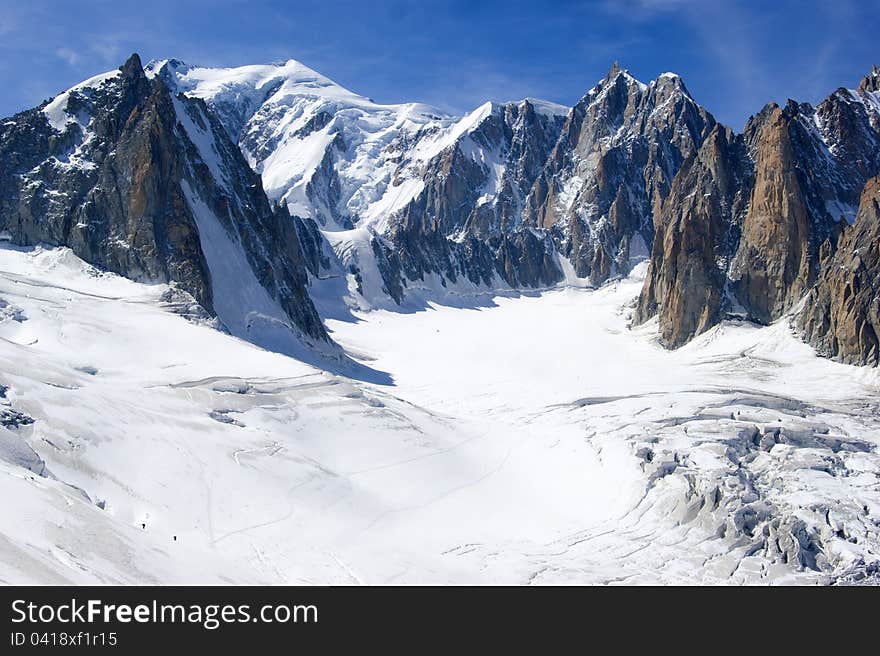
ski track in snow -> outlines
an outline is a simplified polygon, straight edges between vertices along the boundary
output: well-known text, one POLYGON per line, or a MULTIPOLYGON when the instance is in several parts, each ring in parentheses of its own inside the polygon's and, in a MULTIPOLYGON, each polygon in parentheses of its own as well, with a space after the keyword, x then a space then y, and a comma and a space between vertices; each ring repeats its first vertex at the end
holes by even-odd
POLYGON ((657 346, 654 325, 628 330, 628 308, 643 282, 638 276, 594 290, 569 287, 518 297, 500 296, 478 308, 430 304, 420 312, 356 312, 356 321, 328 320, 334 339, 395 379, 393 385, 368 384, 323 371, 183 318, 159 301, 166 285, 143 285, 93 270, 65 250, 0 250, 0 418, 0 484, 10 503, 0 521, 0 581, 27 583, 77 582, 254 583, 821 583, 876 580, 880 546, 880 373, 822 360, 792 335, 785 321, 764 328, 728 322, 674 353, 657 346))

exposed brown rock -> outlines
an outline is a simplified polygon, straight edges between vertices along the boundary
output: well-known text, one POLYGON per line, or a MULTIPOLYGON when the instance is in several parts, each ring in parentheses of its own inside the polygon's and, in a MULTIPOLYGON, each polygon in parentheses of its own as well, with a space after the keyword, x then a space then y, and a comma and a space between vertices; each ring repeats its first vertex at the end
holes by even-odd
POLYGON ((864 188, 855 224, 845 231, 839 242, 837 252, 823 263, 823 269, 816 286, 809 294, 803 309, 796 318, 796 324, 806 340, 822 354, 846 363, 877 366, 880 362, 880 257, 880 177, 875 177, 868 182, 864 188))
POLYGON ((771 104, 750 119, 742 136, 735 140, 743 144, 727 155, 714 143, 682 166, 668 198, 661 205, 649 272, 634 318, 637 323, 659 313, 662 342, 674 348, 731 313, 766 324, 790 312, 803 298, 833 254, 843 227, 855 217, 860 192, 869 178, 880 171, 880 115, 876 91, 880 75, 876 69, 853 91, 838 89, 816 107, 791 101, 783 108, 771 104), (734 171, 736 194, 725 191, 723 169, 734 171), (732 157, 723 168, 716 166, 726 157, 732 157), (715 170, 705 163, 717 159, 715 170))
POLYGON ((755 159, 755 176, 749 209, 743 224, 742 237, 731 275, 736 295, 755 320, 765 323, 775 320, 794 305, 813 282, 816 270, 816 251, 812 249, 811 223, 797 171, 797 162, 789 131, 791 118, 776 106, 771 112, 758 137, 755 159))
POLYGON ((744 207, 741 175, 741 142, 727 129, 717 125, 695 156, 688 159, 674 179, 671 191, 663 206, 658 223, 647 277, 634 314, 634 323, 641 323, 658 313, 661 339, 665 347, 676 348, 707 329, 719 321, 724 299, 726 275, 722 264, 729 255, 730 228, 744 207))
POLYGON ((577 275, 599 284, 616 275, 627 274, 630 269, 630 246, 637 240, 651 247, 654 219, 682 162, 694 153, 716 123, 712 115, 694 102, 680 77, 667 73, 648 85, 641 84, 615 63, 608 75, 573 108, 566 121, 559 139, 524 204, 523 219, 524 224, 548 230, 555 240, 561 253, 570 260, 577 275))

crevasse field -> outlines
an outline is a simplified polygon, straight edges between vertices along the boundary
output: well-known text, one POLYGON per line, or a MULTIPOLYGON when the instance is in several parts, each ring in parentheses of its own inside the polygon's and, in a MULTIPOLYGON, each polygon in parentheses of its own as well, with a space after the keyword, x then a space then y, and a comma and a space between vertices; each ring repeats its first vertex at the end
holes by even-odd
POLYGON ((638 583, 825 583, 876 580, 880 544, 880 373, 822 360, 791 334, 786 320, 765 328, 727 323, 672 353, 655 343, 655 324, 629 330, 630 305, 640 290, 644 264, 629 278, 595 290, 569 287, 527 296, 475 297, 454 307, 432 304, 417 312, 359 311, 352 320, 329 320, 332 335, 365 369, 334 374, 252 345, 181 315, 164 287, 139 284, 91 269, 65 249, 2 250, 0 254, 0 491, 0 580, 10 583, 638 583))

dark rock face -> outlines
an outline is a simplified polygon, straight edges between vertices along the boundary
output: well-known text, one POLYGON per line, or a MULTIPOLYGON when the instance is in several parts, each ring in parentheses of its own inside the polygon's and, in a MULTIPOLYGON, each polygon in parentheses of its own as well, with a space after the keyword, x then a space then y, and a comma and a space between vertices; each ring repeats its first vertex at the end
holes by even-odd
MULTIPOLYGON (((454 284, 460 277, 478 285, 492 286, 497 278, 512 287, 540 287, 559 281, 562 277, 547 236, 519 225, 525 199, 556 141, 564 119, 561 115, 541 113, 529 100, 492 107, 487 116, 465 137, 443 151, 426 164, 423 174, 424 188, 391 222, 391 229, 383 236, 399 259, 401 266, 383 268, 383 276, 396 271, 411 281, 423 280, 427 274, 436 274, 454 284)), ((386 279, 386 288, 403 290, 407 279, 396 281, 386 279)))
MULTIPOLYGON (((672 180, 685 159, 694 155, 715 124, 714 118, 693 101, 679 77, 669 74, 646 86, 616 66, 565 118, 540 116, 528 101, 496 111, 470 136, 488 152, 504 152, 502 180, 496 182, 497 194, 490 203, 479 202, 491 174, 490 168, 468 156, 467 142, 459 142, 432 161, 424 172, 425 189, 402 213, 390 241, 396 246, 406 234, 404 249, 413 254, 409 244, 434 230, 461 241, 463 234, 482 240, 480 249, 472 245, 470 254, 488 248, 492 257, 481 256, 462 266, 477 274, 468 278, 490 280, 492 268, 506 284, 516 287, 539 287, 557 282, 563 278, 554 250, 571 261, 576 274, 598 284, 629 271, 633 257, 647 257, 654 234, 654 217, 670 189, 672 180)), ((426 261, 426 269, 438 269, 426 261)))
MULTIPOLYGON (((863 102, 869 99, 869 94, 880 94, 880 67, 874 65, 871 72, 860 83, 857 92, 863 102)), ((880 132, 880 115, 876 113, 869 113, 872 126, 876 132, 880 132)), ((876 95, 872 96, 876 99, 876 95)))
POLYGON ((633 319, 638 323, 658 314, 662 340, 667 346, 676 347, 718 322, 730 312, 760 323, 770 323, 791 311, 816 282, 848 221, 854 218, 860 191, 870 176, 880 173, 880 135, 877 131, 879 102, 871 89, 877 74, 875 70, 856 91, 838 90, 816 108, 790 101, 784 109, 772 104, 750 119, 742 136, 727 141, 731 147, 720 147, 717 139, 694 160, 685 164, 676 177, 671 195, 663 201, 646 284, 633 319))
POLYGON ((562 253, 570 259, 578 276, 591 278, 594 283, 605 282, 612 274, 628 274, 633 243, 638 241, 645 256, 653 240, 655 215, 670 190, 673 178, 684 161, 694 155, 715 124, 714 118, 694 102, 678 75, 665 74, 647 86, 641 83, 615 65, 607 76, 573 108, 541 174, 536 181, 527 200, 523 220, 525 224, 549 230, 562 253))
POLYGON ((544 236, 527 229, 496 235, 484 240, 470 234, 458 240, 450 239, 437 230, 422 232, 412 232, 399 228, 386 235, 373 238, 373 247, 387 291, 398 304, 402 302, 408 286, 413 283, 425 281, 429 275, 437 275, 442 285, 468 281, 476 286, 495 288, 501 280, 513 288, 533 288, 551 286, 562 279, 552 242, 544 236))
POLYGON ((422 177, 426 187, 397 216, 394 223, 408 230, 428 231, 435 227, 448 236, 465 231, 484 238, 517 228, 524 200, 558 138, 564 116, 539 112, 528 99, 518 103, 493 105, 485 118, 463 138, 444 150, 426 164, 422 177))
POLYGON ((177 280, 209 309, 212 305, 205 264, 199 253, 198 236, 181 195, 173 193, 157 196, 156 189, 167 188, 170 179, 180 175, 180 162, 173 157, 173 124, 166 119, 174 116, 170 98, 149 83, 135 58, 130 59, 119 74, 96 87, 70 93, 65 103, 70 114, 92 116, 87 129, 78 121, 69 121, 62 133, 52 128, 41 109, 27 111, 4 123, 0 137, 0 200, 0 223, 11 235, 13 243, 25 245, 41 242, 68 245, 85 260, 129 277, 160 281, 177 280))
POLYGON ((876 366, 880 365, 880 260, 880 177, 875 177, 866 184, 854 225, 845 230, 839 241, 836 253, 824 259, 817 285, 810 291, 803 309, 797 316, 795 322, 806 340, 822 354, 846 363, 876 366))
POLYGON ((396 223, 408 233, 427 233, 438 231, 446 235, 450 235, 460 230, 466 223, 476 203, 480 188, 486 181, 488 173, 481 164, 464 153, 461 143, 456 143, 427 164, 423 178, 425 182, 425 189, 405 207, 396 223))
POLYGON ((536 109, 532 101, 526 100, 519 103, 507 103, 499 114, 495 114, 474 133, 473 138, 481 142, 490 151, 502 143, 501 152, 505 153, 501 178, 496 182, 497 192, 491 202, 480 203, 479 198, 471 211, 465 227, 474 234, 482 238, 514 230, 519 226, 525 200, 547 159, 558 138, 564 122, 564 115, 545 114, 536 109))
POLYGON ((242 251, 255 277, 300 332, 312 340, 329 340, 306 290, 307 276, 298 232, 287 216, 272 211, 260 181, 202 101, 172 96, 160 78, 148 79, 136 54, 115 74, 82 84, 45 105, 14 116, 0 127, 0 230, 7 231, 13 244, 26 245, 44 243, 67 246, 89 263, 138 281, 175 282, 208 310, 214 312, 217 291, 206 258, 192 202, 195 197, 207 207, 228 238, 242 251))
MULTIPOLYGON (((327 251, 329 248, 314 221, 295 216, 291 217, 303 254, 306 268, 312 276, 319 277, 323 271, 330 267, 330 255, 327 251)), ((287 212, 279 206, 275 211, 283 216, 287 212)))
POLYGON ((732 272, 735 292, 754 320, 765 323, 775 320, 791 309, 813 283, 819 266, 819 248, 826 240, 835 241, 840 221, 852 220, 860 191, 869 176, 880 170, 880 141, 869 120, 868 104, 841 88, 816 108, 791 102, 783 109, 770 105, 746 129, 756 170, 751 202, 743 228, 743 239, 732 272))

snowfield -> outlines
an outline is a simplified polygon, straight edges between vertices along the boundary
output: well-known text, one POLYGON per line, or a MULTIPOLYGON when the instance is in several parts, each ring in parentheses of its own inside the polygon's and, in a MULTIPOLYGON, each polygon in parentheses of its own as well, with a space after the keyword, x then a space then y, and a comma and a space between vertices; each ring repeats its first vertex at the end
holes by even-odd
POLYGON ((166 285, 143 285, 97 271, 62 249, 0 249, 0 490, 7 501, 0 517, 0 581, 11 583, 223 583, 800 583, 877 582, 880 577, 880 372, 823 361, 792 335, 785 321, 766 327, 726 323, 677 351, 668 353, 655 342, 656 325, 628 329, 629 307, 641 288, 644 264, 629 278, 593 291, 572 286, 532 295, 472 296, 417 312, 354 311, 354 320, 328 319, 333 338, 365 366, 356 379, 331 373, 235 338, 190 313, 166 285))

